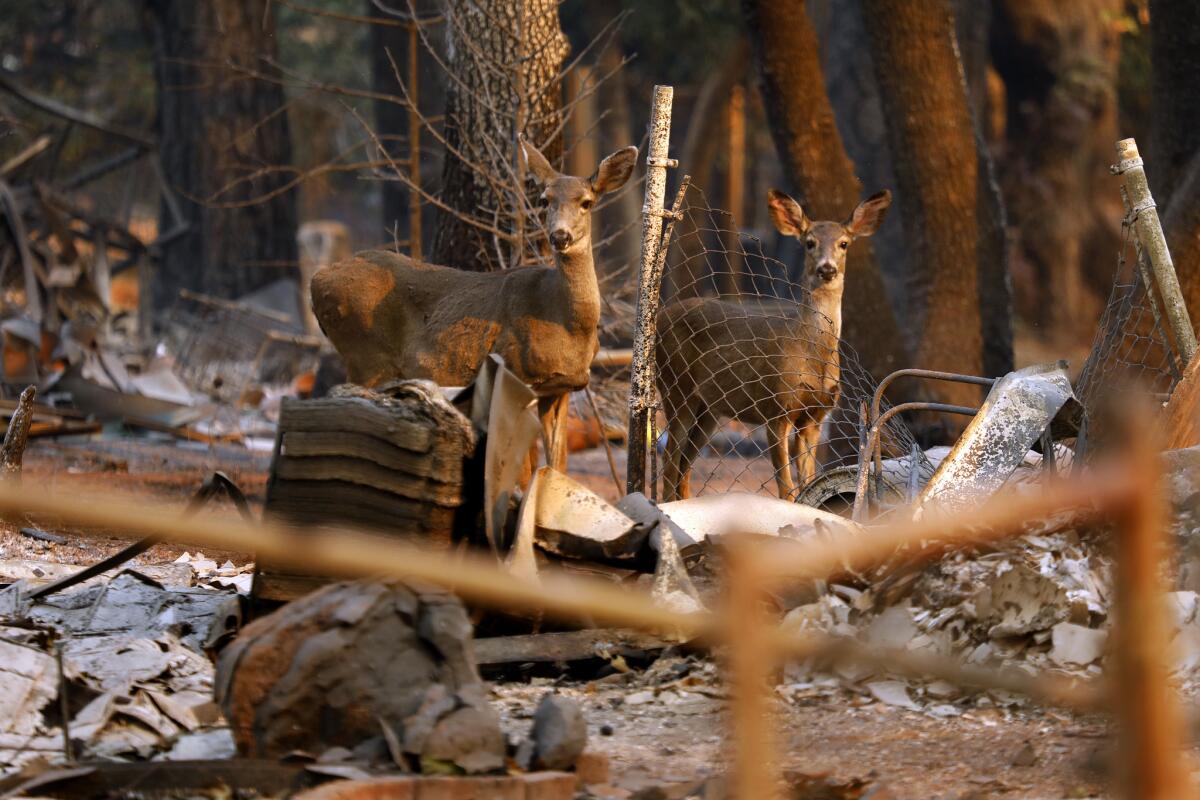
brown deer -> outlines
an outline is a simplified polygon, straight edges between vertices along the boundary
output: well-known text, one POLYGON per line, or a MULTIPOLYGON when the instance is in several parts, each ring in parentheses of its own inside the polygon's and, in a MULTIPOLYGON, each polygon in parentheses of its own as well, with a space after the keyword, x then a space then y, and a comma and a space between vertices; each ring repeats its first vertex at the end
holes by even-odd
POLYGON ((798 430, 797 468, 801 486, 816 474, 815 452, 824 418, 838 401, 840 373, 838 348, 841 326, 841 306, 847 250, 854 239, 871 235, 878 228, 892 199, 889 191, 880 192, 861 202, 846 222, 810 221, 794 198, 773 189, 768 194, 771 218, 779 232, 802 240, 805 250, 801 301, 730 298, 691 298, 667 305, 658 313, 658 383, 668 424, 668 441, 664 471, 664 496, 667 501, 690 497, 690 467, 723 418, 766 427, 767 441, 779 496, 789 500, 795 489, 791 472, 790 432, 798 430))
POLYGON ((394 378, 425 378, 447 386, 463 386, 473 380, 483 360, 491 353, 500 353, 509 369, 536 390, 546 440, 548 463, 561 471, 566 463, 565 423, 570 392, 588 386, 591 362, 597 350, 600 297, 593 261, 590 212, 599 196, 622 187, 636 164, 638 149, 631 146, 607 156, 590 179, 560 175, 536 148, 522 140, 521 146, 529 171, 542 188, 541 201, 546 208, 548 237, 555 254, 556 267, 533 266, 494 272, 473 272, 423 263, 389 251, 366 251, 317 272, 311 280, 312 307, 321 327, 346 362, 349 380, 369 387, 394 378))

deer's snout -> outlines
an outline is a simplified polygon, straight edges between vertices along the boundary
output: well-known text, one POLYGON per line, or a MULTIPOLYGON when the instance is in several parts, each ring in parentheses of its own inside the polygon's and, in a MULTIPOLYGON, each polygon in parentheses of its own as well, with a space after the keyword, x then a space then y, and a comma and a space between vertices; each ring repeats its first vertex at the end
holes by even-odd
POLYGON ((830 282, 836 278, 838 271, 836 266, 830 263, 826 262, 817 265, 816 269, 816 273, 819 278, 826 282, 830 282))
POLYGON ((572 235, 568 230, 562 229, 556 229, 549 234, 550 242, 555 249, 561 251, 567 249, 572 242, 572 235))

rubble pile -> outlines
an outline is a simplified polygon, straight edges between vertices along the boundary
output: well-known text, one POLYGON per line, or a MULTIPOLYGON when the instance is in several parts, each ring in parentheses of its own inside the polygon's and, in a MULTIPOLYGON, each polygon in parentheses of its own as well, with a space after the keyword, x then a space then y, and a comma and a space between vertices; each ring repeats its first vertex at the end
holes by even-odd
POLYGON ((177 585, 167 586, 137 570, 123 570, 114 577, 95 578, 70 591, 33 601, 26 596, 32 585, 22 579, 8 586, 0 595, 0 705, 12 711, 0 724, 0 768, 11 768, 39 758, 170 759, 225 758, 234 755, 233 739, 212 699, 212 667, 204 649, 240 624, 241 612, 237 592, 191 584, 191 567, 181 562, 178 569, 157 571, 158 575, 173 578, 177 585))
POLYGON ((497 716, 486 701, 486 690, 477 673, 471 648, 472 627, 461 604, 453 595, 430 588, 413 589, 397 583, 356 582, 332 584, 250 624, 219 658, 215 693, 229 720, 240 752, 247 757, 277 757, 297 749, 318 754, 334 747, 387 750, 389 738, 406 755, 428 768, 440 764, 466 772, 490 772, 502 767, 506 747, 497 716))

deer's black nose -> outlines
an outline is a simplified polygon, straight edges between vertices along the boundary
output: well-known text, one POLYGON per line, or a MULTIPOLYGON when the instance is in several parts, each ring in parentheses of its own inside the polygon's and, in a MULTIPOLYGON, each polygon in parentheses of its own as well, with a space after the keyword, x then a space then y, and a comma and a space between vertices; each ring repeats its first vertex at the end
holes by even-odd
POLYGON ((826 263, 817 266, 816 271, 819 278, 827 282, 832 281, 837 275, 837 269, 835 266, 826 263))
POLYGON ((571 244, 572 238, 570 233, 565 230, 555 230, 550 235, 550 240, 553 247, 558 250, 564 250, 571 244))

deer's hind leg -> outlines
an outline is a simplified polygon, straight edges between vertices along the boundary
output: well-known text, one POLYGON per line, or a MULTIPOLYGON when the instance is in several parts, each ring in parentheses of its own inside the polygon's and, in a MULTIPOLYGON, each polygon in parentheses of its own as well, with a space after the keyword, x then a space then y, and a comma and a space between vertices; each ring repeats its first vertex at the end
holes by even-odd
POLYGON ((685 472, 683 456, 686 449, 686 443, 696 422, 694 413, 685 405, 677 406, 664 397, 664 409, 667 419, 667 430, 668 436, 664 456, 663 479, 663 499, 668 502, 681 499, 685 472))
POLYGON ((779 497, 785 500, 790 500, 795 489, 791 472, 790 445, 790 436, 792 429, 792 419, 787 415, 780 415, 768 421, 766 429, 769 452, 779 497))

